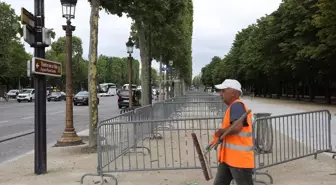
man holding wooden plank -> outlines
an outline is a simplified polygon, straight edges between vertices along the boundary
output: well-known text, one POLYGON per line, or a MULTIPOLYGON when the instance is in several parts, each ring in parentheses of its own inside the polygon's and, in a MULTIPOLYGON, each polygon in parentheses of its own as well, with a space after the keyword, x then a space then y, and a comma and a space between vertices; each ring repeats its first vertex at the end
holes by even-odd
MULTIPOLYGON (((253 185, 252 172, 254 165, 254 160, 252 128, 252 113, 249 113, 246 118, 233 126, 221 142, 218 158, 219 164, 216 176, 214 181, 214 185, 229 185, 233 179, 239 185, 253 185)), ((226 132, 233 122, 237 120, 249 110, 239 97, 242 95, 241 84, 236 80, 230 79, 226 79, 223 83, 215 86, 215 88, 220 89, 220 95, 222 98, 224 103, 229 106, 225 114, 222 124, 222 128, 217 130, 214 136, 214 140, 209 145, 219 141, 217 140, 226 132)))

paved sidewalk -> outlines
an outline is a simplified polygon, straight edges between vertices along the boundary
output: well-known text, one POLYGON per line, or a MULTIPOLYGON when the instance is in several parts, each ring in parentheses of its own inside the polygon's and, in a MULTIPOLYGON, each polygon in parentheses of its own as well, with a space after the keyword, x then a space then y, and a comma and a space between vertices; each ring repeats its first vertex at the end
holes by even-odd
MULTIPOLYGON (((48 174, 38 176, 34 175, 34 155, 32 154, 26 156, 19 159, 0 166, 0 185, 80 185, 79 181, 81 176, 86 173, 95 173, 97 165, 97 154, 89 151, 86 145, 63 148, 54 148, 48 149, 48 174)), ((332 160, 329 156, 321 154, 315 161, 312 156, 306 158, 269 168, 266 170, 273 176, 275 185, 317 185, 321 184, 328 185, 334 185, 336 181, 336 175, 330 175, 336 172, 336 160, 332 160)), ((208 185, 212 185, 213 181, 205 182, 201 170, 195 170, 158 171, 148 172, 136 172, 114 173, 117 177, 120 185, 208 185)), ((250 100, 246 99, 246 102, 254 112, 270 112, 274 115, 305 111, 305 106, 301 107, 298 105, 281 103, 281 101, 273 102, 256 99, 250 100)), ((99 184, 100 178, 96 177, 86 177, 84 183, 86 185, 92 185, 99 184)), ((115 185, 114 181, 107 177, 107 184, 115 185)), ((323 108, 324 107, 316 107, 315 110, 323 108)))

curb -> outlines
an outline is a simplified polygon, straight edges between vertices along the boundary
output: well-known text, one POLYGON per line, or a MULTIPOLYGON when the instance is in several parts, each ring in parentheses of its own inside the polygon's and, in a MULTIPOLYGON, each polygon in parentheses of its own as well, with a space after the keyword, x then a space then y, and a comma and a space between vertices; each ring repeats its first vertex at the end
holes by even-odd
POLYGON ((22 132, 17 133, 7 136, 0 137, 0 143, 15 139, 21 137, 32 134, 34 133, 34 129, 32 129, 22 132))
MULTIPOLYGON (((19 160, 19 159, 28 155, 30 155, 34 153, 34 150, 30 150, 32 151, 29 151, 21 155, 15 157, 11 159, 5 160, 7 161, 0 162, 0 166, 7 164, 14 161, 19 160)), ((79 134, 79 137, 83 136, 89 132, 89 129, 86 129, 82 131, 77 133, 78 136, 79 134)), ((47 149, 50 148, 52 148, 54 146, 55 142, 50 142, 52 143, 47 143, 47 149)), ((27 130, 26 132, 28 132, 27 130)), ((9 137, 8 135, 7 137, 9 137)))

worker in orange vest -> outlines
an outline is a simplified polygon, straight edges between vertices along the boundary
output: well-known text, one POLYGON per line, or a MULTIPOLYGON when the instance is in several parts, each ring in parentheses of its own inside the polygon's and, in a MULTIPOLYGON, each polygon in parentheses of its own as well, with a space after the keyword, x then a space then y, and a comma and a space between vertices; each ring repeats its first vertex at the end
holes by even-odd
MULTIPOLYGON (((250 113, 245 120, 240 123, 231 130, 228 135, 224 137, 223 141, 221 141, 218 158, 219 164, 216 176, 214 181, 214 185, 229 185, 233 179, 239 185, 253 185, 252 172, 254 165, 253 138, 252 140, 252 114, 250 113)), ((240 98, 242 95, 241 84, 236 80, 230 79, 226 79, 223 83, 215 86, 216 89, 220 89, 220 95, 222 98, 223 102, 229 106, 224 116, 221 129, 219 129, 215 132, 214 139, 211 144, 218 141, 220 137, 225 131, 234 121, 239 119, 248 109, 247 107, 240 98)))

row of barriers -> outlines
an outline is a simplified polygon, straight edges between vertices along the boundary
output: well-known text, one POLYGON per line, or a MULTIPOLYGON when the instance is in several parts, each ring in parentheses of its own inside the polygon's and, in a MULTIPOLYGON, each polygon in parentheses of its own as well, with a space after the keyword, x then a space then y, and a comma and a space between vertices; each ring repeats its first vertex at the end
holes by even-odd
MULTIPOLYGON (((223 116, 227 108, 221 101, 219 96, 193 92, 182 96, 135 109, 107 120, 101 121, 98 127, 98 163, 97 174, 86 174, 81 177, 81 184, 86 176, 100 176, 102 185, 104 176, 113 178, 117 185, 119 181, 112 175, 106 173, 138 171, 168 170, 201 169, 200 163, 191 138, 191 133, 196 133, 199 139, 200 145, 206 146, 212 140, 212 136, 216 129, 220 128, 223 116)), ((264 184, 274 183, 271 175, 262 171, 263 169, 305 157, 319 154, 325 152, 333 153, 331 142, 331 116, 328 110, 315 111, 277 116, 270 116, 270 114, 255 114, 253 125, 253 131, 255 147, 255 158, 254 181, 264 184), (257 175, 264 175, 269 177, 269 182, 257 179, 257 175)), ((214 168, 218 167, 217 152, 208 153, 209 164, 214 168)))

